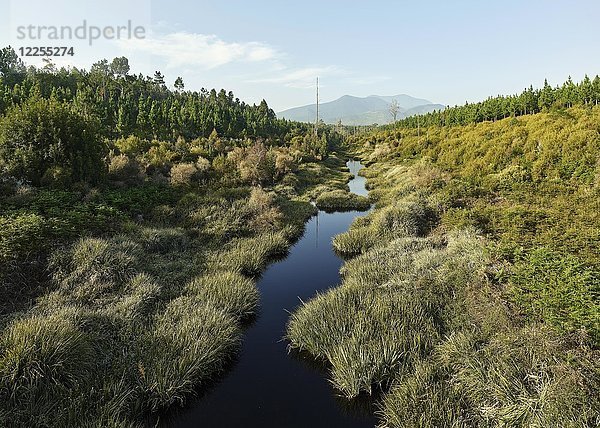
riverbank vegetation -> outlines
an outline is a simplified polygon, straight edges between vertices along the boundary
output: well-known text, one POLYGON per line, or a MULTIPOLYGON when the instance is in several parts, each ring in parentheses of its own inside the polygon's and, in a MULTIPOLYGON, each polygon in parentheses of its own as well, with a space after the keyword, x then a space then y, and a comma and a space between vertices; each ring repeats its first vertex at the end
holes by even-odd
POLYGON ((345 397, 381 393, 379 416, 381 427, 498 426, 594 427, 600 422, 599 376, 600 294, 600 227, 600 108, 590 104, 490 122, 452 126, 388 127, 354 138, 352 145, 369 165, 363 172, 377 209, 365 217, 356 219, 348 231, 334 238, 333 248, 347 259, 342 269, 343 284, 305 303, 291 317, 287 333, 291 346, 307 352, 330 365, 330 381, 345 397))
POLYGON ((131 75, 125 58, 97 62, 90 71, 57 69, 50 64, 43 69, 25 68, 10 48, 2 51, 0 90, 0 426, 137 426, 155 422, 167 410, 180 405, 222 373, 237 351, 243 330, 257 313, 260 304, 255 279, 271 261, 285 254, 316 209, 309 203, 324 189, 347 189, 348 173, 343 170, 344 159, 334 154, 343 136, 324 126, 317 140, 307 125, 278 120, 265 103, 249 106, 224 91, 185 92, 180 80, 174 91, 168 89, 160 72, 152 78, 131 75))

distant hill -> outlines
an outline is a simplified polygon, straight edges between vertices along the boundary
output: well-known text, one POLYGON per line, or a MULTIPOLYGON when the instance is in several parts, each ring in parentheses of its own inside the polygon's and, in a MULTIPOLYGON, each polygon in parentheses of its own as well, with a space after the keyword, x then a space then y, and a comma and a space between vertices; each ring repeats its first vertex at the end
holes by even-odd
MULTIPOLYGON (((389 112, 390 105, 394 99, 398 102, 399 108, 398 119, 417 114, 421 114, 446 108, 442 104, 436 104, 424 99, 415 98, 405 94, 391 96, 383 96, 373 95, 366 97, 356 97, 348 95, 343 96, 336 100, 319 105, 319 116, 326 123, 337 123, 340 119, 344 125, 370 125, 375 123, 382 124, 390 123, 392 118, 389 112)), ((314 122, 316 115, 316 105, 312 104, 283 111, 277 114, 280 118, 305 122, 314 122)))

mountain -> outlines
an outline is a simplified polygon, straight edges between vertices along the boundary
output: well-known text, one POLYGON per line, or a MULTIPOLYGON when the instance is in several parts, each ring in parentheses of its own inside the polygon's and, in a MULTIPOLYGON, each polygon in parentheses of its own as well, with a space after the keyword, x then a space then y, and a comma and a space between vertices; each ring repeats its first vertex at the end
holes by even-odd
MULTIPOLYGON (((444 105, 436 104, 424 99, 415 98, 405 94, 391 96, 383 96, 373 95, 366 97, 358 97, 347 95, 343 96, 336 100, 319 105, 319 117, 326 123, 337 123, 340 119, 344 125, 370 125, 375 123, 384 124, 392 121, 389 108, 393 100, 397 101, 399 106, 398 119, 417 114, 422 114, 436 110, 445 109, 444 105)), ((277 114, 279 118, 307 122, 314 122, 316 115, 316 108, 315 104, 285 110, 277 114)))

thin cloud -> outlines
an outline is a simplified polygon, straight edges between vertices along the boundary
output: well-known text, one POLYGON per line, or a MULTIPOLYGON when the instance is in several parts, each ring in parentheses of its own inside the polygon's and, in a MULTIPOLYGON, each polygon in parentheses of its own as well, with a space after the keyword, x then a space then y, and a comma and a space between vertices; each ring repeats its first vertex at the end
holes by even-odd
POLYGON ((282 69, 281 74, 248 80, 246 81, 250 83, 263 83, 280 84, 292 88, 309 88, 314 86, 316 77, 329 77, 346 75, 347 71, 334 66, 329 66, 325 67, 309 67, 297 69, 282 69))
POLYGON ((120 42, 122 49, 135 53, 149 54, 163 59, 169 68, 194 65, 208 70, 234 62, 260 62, 274 59, 279 57, 279 53, 272 47, 264 43, 258 42, 227 42, 214 35, 209 35, 185 32, 176 32, 163 35, 153 35, 143 39, 133 39, 120 42))

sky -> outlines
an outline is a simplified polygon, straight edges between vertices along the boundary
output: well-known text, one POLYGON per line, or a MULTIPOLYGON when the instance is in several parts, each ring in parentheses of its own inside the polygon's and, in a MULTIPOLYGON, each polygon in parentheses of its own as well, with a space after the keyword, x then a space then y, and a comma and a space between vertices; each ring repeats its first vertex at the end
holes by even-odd
MULTIPOLYGON (((600 73, 600 25, 600 3, 596 0, 507 0, 499 1, 467 0, 377 1, 325 0, 317 1, 255 0, 182 0, 0 0, 0 46, 12 45, 16 49, 31 46, 74 46, 74 56, 55 57, 56 65, 86 68, 99 59, 128 56, 132 73, 150 75, 160 69, 170 86, 179 75, 183 78, 187 89, 224 88, 246 102, 257 103, 264 99, 277 111, 314 102, 316 76, 320 79, 321 101, 326 102, 347 94, 357 96, 406 94, 447 105, 482 100, 492 95, 517 93, 530 85, 541 86, 546 77, 551 84, 561 84, 570 75, 575 80, 600 73), (87 25, 102 29, 130 24, 144 28, 144 38, 133 38, 87 40, 51 39, 47 29, 36 33, 40 27, 82 26, 84 19, 87 25), (34 26, 34 37, 20 37, 19 27, 34 26)), ((26 57, 25 63, 41 65, 41 58, 26 57)))

